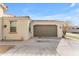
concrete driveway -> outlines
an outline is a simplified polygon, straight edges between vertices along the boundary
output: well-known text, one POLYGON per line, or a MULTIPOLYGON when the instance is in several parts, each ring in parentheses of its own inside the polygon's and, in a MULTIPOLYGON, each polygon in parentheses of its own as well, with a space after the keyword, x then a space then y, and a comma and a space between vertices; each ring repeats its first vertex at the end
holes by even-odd
POLYGON ((66 39, 63 38, 58 45, 57 49, 55 50, 57 50, 57 54, 61 56, 79 56, 79 40, 66 39))
POLYGON ((55 56, 56 54, 56 49, 59 43, 59 41, 62 39, 54 38, 34 38, 30 39, 28 42, 24 42, 24 43, 19 45, 18 43, 14 48, 13 48, 8 51, 4 54, 2 55, 11 55, 14 56, 12 55, 16 56, 18 55, 23 56, 33 55, 37 56, 35 55, 45 56, 43 55, 48 56, 50 55, 55 56))

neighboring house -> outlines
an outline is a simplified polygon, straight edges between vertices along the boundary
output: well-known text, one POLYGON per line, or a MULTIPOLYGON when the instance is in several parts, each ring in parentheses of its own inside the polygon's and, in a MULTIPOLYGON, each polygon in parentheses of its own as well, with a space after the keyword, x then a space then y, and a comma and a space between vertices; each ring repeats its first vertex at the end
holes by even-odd
POLYGON ((0 4, 0 16, 1 18, 6 10, 7 12, 8 7, 5 5, 1 3, 0 4))
POLYGON ((71 26, 68 32, 77 33, 79 33, 79 26, 71 26))
POLYGON ((0 16, 2 13, 2 16, 0 18, 0 40, 27 40, 32 37, 55 37, 62 38, 63 34, 63 27, 65 23, 63 21, 49 20, 31 20, 29 16, 14 16, 10 14, 4 14, 4 12, 3 13, 4 10, 4 9, 7 10, 7 8, 2 8, 6 6, 2 4, 0 4, 0 5, 1 5, 0 10, 2 10, 3 10, 3 11, 1 11, 0 12, 1 13, 0 16))

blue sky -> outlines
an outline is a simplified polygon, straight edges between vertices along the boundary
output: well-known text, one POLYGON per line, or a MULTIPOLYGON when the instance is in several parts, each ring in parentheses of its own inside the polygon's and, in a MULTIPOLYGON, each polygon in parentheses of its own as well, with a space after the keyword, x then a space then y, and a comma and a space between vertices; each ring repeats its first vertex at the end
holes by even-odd
POLYGON ((5 13, 12 14, 18 16, 30 16, 32 20, 33 18, 35 20, 36 19, 40 19, 45 20, 43 19, 48 20, 59 20, 68 21, 72 23, 73 24, 79 24, 79 4, 77 3, 6 3, 6 4, 8 7, 8 11, 5 13))

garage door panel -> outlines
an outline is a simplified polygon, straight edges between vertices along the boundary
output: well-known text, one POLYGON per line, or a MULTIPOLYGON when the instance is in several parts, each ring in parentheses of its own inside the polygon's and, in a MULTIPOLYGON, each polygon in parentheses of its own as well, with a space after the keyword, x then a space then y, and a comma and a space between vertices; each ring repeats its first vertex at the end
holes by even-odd
POLYGON ((35 25, 34 28, 34 36, 45 37, 57 37, 57 26, 55 25, 35 25))

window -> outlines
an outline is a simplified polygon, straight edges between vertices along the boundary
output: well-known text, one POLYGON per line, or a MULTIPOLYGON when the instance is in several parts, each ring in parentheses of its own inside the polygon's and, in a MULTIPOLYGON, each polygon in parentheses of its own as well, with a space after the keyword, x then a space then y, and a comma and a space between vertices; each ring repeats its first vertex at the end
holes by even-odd
POLYGON ((10 32, 16 32, 16 21, 10 21, 10 32))

